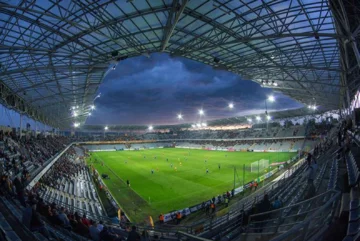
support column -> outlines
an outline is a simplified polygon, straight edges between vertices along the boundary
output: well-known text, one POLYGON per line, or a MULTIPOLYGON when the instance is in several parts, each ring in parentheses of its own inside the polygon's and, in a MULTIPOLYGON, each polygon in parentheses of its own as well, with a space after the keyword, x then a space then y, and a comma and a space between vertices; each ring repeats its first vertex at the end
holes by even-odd
POLYGON ((355 58, 356 56, 357 63, 360 69, 360 56, 359 52, 356 42, 357 41, 353 38, 352 37, 351 44, 354 52, 355 58))
POLYGON ((19 136, 21 139, 22 135, 22 114, 20 114, 20 122, 19 133, 20 131, 19 136))

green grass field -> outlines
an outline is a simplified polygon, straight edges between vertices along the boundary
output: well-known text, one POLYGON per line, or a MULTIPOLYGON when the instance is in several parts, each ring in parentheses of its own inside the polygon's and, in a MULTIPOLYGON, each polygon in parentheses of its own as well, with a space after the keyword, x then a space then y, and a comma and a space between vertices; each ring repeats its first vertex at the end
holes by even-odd
POLYGON ((269 159, 270 163, 287 160, 293 157, 296 153, 264 153, 242 152, 230 152, 199 150, 177 149, 172 148, 170 149, 155 149, 139 151, 97 152, 92 153, 91 157, 88 161, 88 164, 93 164, 100 174, 106 173, 111 178, 104 180, 106 185, 112 194, 130 218, 136 222, 142 222, 149 214, 155 218, 160 214, 194 205, 211 198, 215 195, 221 194, 233 188, 234 184, 234 167, 236 168, 235 177, 235 183, 236 187, 242 185, 243 181, 243 164, 247 165, 244 174, 244 179, 245 183, 258 177, 258 173, 252 173, 249 171, 251 163, 262 159, 269 159), (131 188, 126 187, 126 180, 130 180, 131 188), (205 173, 208 167, 209 173, 205 173), (154 175, 150 172, 154 169, 154 175), (104 166, 100 165, 104 161, 104 166))

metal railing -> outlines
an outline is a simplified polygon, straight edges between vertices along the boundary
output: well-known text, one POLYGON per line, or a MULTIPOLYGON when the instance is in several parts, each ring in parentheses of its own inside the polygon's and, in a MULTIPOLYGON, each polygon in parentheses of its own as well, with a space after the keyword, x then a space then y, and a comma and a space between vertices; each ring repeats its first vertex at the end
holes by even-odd
POLYGON ((275 238, 276 241, 285 240, 308 240, 321 227, 328 224, 332 218, 335 212, 336 205, 340 201, 341 195, 340 191, 331 190, 314 197, 287 207, 282 208, 267 212, 251 215, 249 218, 249 224, 246 231, 248 233, 258 233, 262 232, 274 234, 281 233, 279 237, 275 238), (308 229, 304 235, 304 226, 308 229), (297 239, 299 235, 302 239, 297 239), (327 196, 327 200, 323 198, 327 196), (310 222, 312 225, 309 227, 310 222))
MULTIPOLYGON (((333 194, 323 205, 317 208, 312 208, 312 210, 308 212, 308 214, 302 222, 295 224, 289 229, 285 232, 274 238, 270 241, 280 241, 291 240, 302 241, 315 240, 315 237, 318 237, 322 235, 331 222, 335 213, 335 210, 341 198, 341 192, 332 190, 333 194)), ((320 201, 319 197, 329 193, 329 191, 310 199, 306 201, 320 201)))

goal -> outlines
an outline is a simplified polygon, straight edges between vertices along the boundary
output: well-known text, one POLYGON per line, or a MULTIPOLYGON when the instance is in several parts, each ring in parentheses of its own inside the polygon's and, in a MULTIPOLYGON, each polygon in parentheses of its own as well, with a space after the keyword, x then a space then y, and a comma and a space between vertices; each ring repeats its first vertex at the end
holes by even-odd
POLYGON ((256 161, 251 163, 251 172, 261 172, 269 167, 269 160, 264 159, 260 159, 262 160, 256 161))

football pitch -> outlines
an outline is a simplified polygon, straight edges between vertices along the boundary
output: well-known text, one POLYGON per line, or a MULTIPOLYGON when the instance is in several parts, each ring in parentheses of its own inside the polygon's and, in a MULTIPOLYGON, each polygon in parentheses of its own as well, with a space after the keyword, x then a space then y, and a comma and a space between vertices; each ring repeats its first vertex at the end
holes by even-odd
POLYGON ((93 152, 87 163, 94 166, 100 174, 108 174, 111 179, 103 179, 108 189, 133 222, 141 222, 150 214, 156 221, 159 213, 165 213, 195 205, 230 190, 234 187, 239 187, 265 173, 250 172, 250 163, 266 158, 270 163, 286 161, 293 157, 297 153, 285 153, 227 152, 219 151, 197 150, 167 148, 169 149, 155 149, 135 151, 93 152), (130 181, 130 189, 126 184, 126 180, 130 181))

